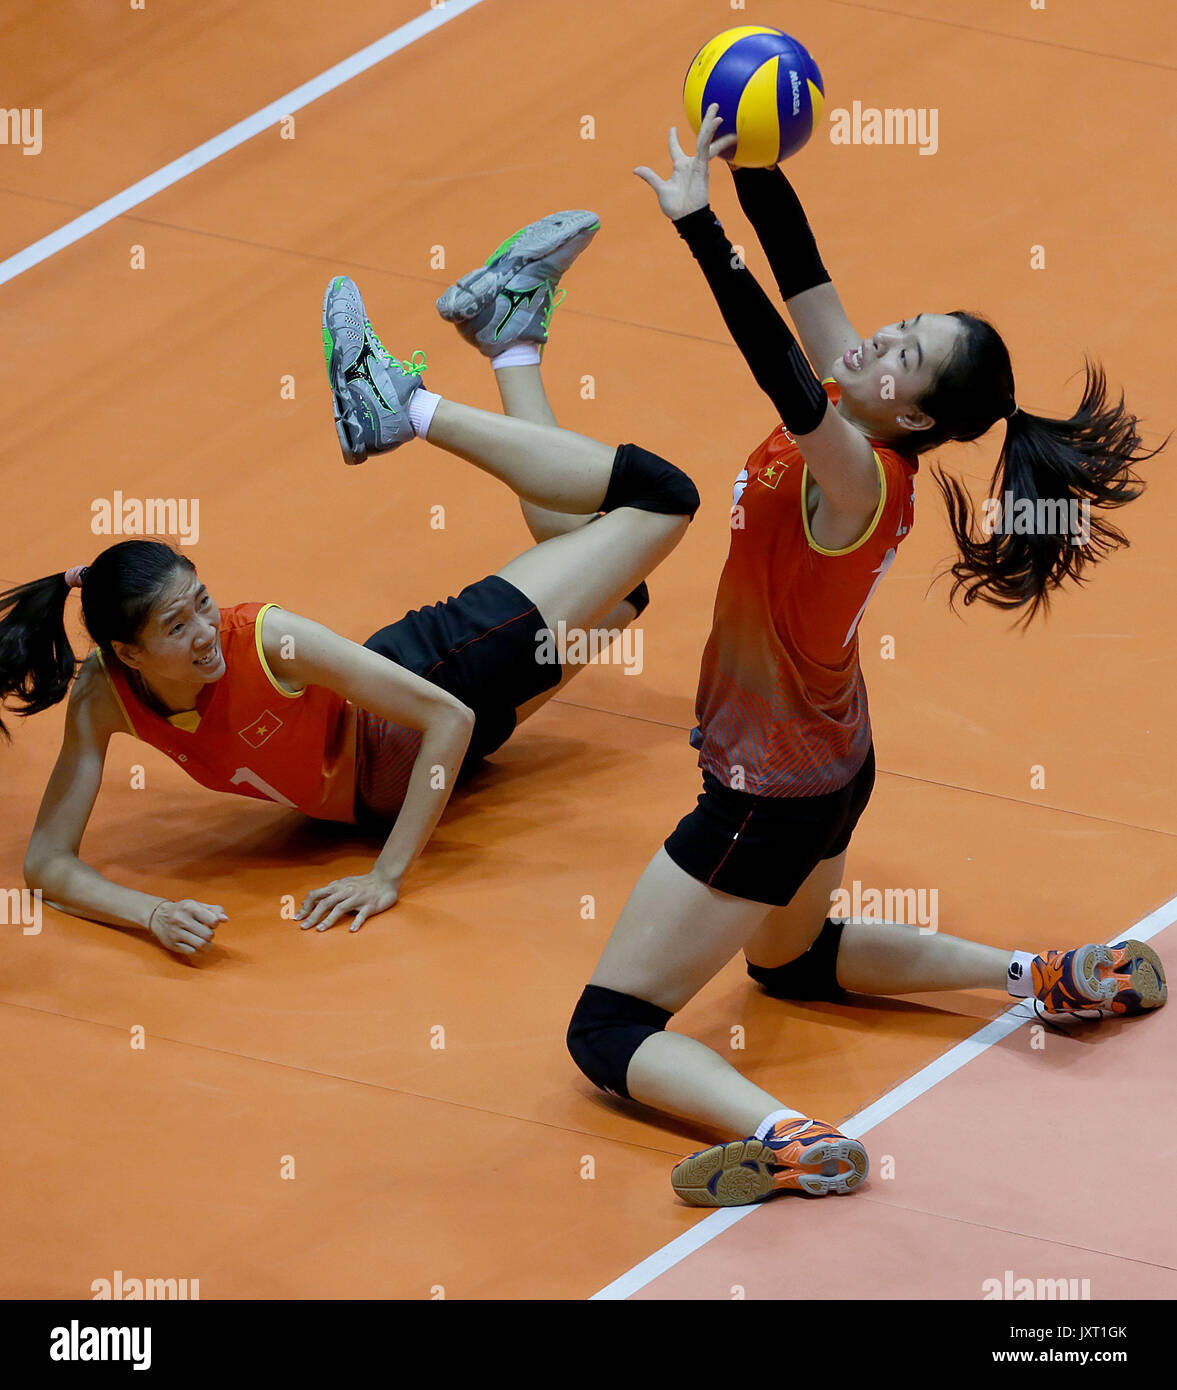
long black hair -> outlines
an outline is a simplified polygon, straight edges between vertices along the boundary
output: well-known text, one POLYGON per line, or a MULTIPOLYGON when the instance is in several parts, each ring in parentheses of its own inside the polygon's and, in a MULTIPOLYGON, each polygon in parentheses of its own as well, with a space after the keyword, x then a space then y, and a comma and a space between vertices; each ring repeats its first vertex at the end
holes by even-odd
POLYGON ((1077 410, 1068 420, 1039 416, 1018 407, 1009 353, 997 330, 982 316, 958 310, 951 313, 965 328, 928 391, 917 403, 936 423, 907 437, 900 447, 918 456, 949 441, 972 442, 1005 418, 1006 437, 989 488, 986 518, 992 521, 994 500, 1003 523, 996 528, 980 525, 974 502, 960 481, 934 469, 932 474, 943 496, 960 556, 950 567, 952 604, 962 590, 965 607, 978 600, 1002 609, 1025 609, 1025 622, 1048 608, 1051 592, 1068 579, 1083 584, 1092 565, 1129 541, 1113 523, 1095 512, 1117 508, 1137 498, 1145 487, 1132 466, 1156 455, 1168 440, 1152 451, 1141 451, 1136 417, 1125 409, 1123 392, 1117 404, 1109 404, 1103 370, 1085 358, 1086 386, 1077 410), (1083 513, 1083 543, 1076 543, 1074 533, 1054 526, 1015 529, 1008 507, 1048 520, 1083 513))
MULTIPOLYGON (((0 707, 11 697, 24 707, 16 711, 22 718, 46 709, 64 699, 79 666, 67 634, 63 615, 70 588, 62 572, 12 588, 0 595, 0 707)), ((126 540, 106 548, 84 571, 80 588, 85 627, 105 657, 115 659, 112 642, 135 643, 154 606, 172 582, 178 569, 195 570, 188 558, 160 541, 126 540)), ((10 741, 11 735, 0 718, 0 734, 10 741)))

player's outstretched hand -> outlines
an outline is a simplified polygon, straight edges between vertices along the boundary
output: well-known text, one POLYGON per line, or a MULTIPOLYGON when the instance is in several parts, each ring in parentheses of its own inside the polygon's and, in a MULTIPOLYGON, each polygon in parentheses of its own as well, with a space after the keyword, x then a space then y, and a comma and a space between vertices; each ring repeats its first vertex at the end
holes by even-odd
POLYGON ((395 905, 399 895, 399 882, 375 873, 347 876, 309 892, 296 919, 300 921, 304 930, 314 926, 320 931, 331 928, 344 912, 356 914, 350 930, 356 932, 367 918, 395 905))
POLYGON ((669 179, 663 180, 646 166, 637 167, 633 172, 657 192, 660 210, 673 221, 707 206, 709 199, 709 159, 737 143, 737 135, 729 134, 716 141, 714 137, 721 122, 718 112, 718 104, 713 103, 708 109, 699 131, 696 154, 689 156, 682 150, 676 128, 672 127, 669 133, 669 148, 674 167, 669 179))

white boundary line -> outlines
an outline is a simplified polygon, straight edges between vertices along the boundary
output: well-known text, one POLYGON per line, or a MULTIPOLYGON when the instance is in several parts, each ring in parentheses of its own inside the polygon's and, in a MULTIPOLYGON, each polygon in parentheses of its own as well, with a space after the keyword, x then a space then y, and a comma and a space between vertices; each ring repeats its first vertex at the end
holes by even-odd
POLYGON ((484 0, 445 0, 444 6, 426 12, 281 97, 245 119, 0 263, 0 286, 159 193, 249 139, 477 5, 484 0))
MULTIPOLYGON (((1021 1001, 841 1125, 841 1132, 857 1139, 909 1104, 1027 1022, 1033 1021, 1036 1015, 1021 1001)), ((623 1300, 641 1289, 689 1255, 762 1207, 762 1204, 722 1209, 707 1217, 599 1291, 590 1300, 623 1300)), ((1177 919, 1177 895, 1126 931, 1108 938, 1107 945, 1129 938, 1146 942, 1177 919)))

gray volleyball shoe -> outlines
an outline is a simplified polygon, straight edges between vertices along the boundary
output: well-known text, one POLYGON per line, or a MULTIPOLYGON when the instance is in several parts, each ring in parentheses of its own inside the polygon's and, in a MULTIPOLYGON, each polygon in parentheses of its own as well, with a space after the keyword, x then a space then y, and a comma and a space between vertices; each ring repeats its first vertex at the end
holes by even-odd
POLYGON ((552 313, 566 293, 556 288, 560 278, 601 227, 596 213, 572 210, 549 215, 513 234, 492 253, 485 265, 461 278, 438 299, 437 306, 442 318, 455 324, 464 338, 490 358, 520 341, 545 345, 552 313))
POLYGON ((426 364, 424 352, 416 351, 408 362, 397 359, 384 348, 368 320, 358 288, 348 276, 333 277, 325 293, 322 321, 323 345, 332 392, 337 433, 346 464, 361 464, 370 453, 386 452, 415 437, 408 413, 409 398, 421 386, 426 364))

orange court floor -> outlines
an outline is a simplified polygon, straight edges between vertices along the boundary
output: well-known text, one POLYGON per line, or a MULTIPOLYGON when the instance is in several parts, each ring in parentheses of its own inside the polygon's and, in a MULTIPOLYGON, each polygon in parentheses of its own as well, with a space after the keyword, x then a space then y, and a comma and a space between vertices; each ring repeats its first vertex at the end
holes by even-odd
MULTIPOLYGON (((95 506, 120 496, 197 502, 189 553, 219 604, 272 600, 356 639, 493 571, 530 542, 514 498, 485 475, 423 442, 354 470, 341 463, 324 375, 318 315, 329 276, 353 275, 383 342, 401 357, 425 349, 431 390, 497 409, 491 370, 435 313, 434 298, 520 225, 561 207, 596 210, 602 231, 567 277, 543 371, 559 423, 596 439, 640 442, 688 470, 704 500, 688 536, 651 579, 640 672, 606 660, 585 669, 457 794, 394 908, 359 931, 301 932, 283 904, 371 862, 375 844, 352 830, 200 788, 154 750, 116 738, 82 856, 111 879, 163 896, 224 903, 229 919, 200 960, 174 958, 146 936, 43 909, 38 931, 13 918, 25 847, 60 740, 64 707, 13 724, 2 758, 0 1039, 4 1050, 0 1292, 6 1299, 88 1298, 94 1281, 124 1275, 197 1279, 203 1299, 731 1297, 977 1298, 1006 1271, 1091 1279, 1095 1296, 1173 1296, 1173 1188, 1150 1179, 1145 1219, 1081 1223, 1091 1193, 1124 1179, 1122 1149, 1084 1137, 1123 1132, 1164 1173, 1177 1157, 1177 1127, 1156 1098, 1176 1049, 1168 1015, 1045 1034, 1027 1022, 879 1124, 869 1185, 847 1203, 785 1198, 750 1211, 691 1256, 625 1283, 626 1273, 712 1217, 675 1200, 668 1169, 712 1136, 596 1093, 564 1051, 567 1020, 634 881, 698 792, 688 733, 736 472, 776 421, 734 347, 698 270, 632 168, 665 170, 687 62, 707 37, 736 23, 773 23, 801 37, 823 69, 828 106, 937 112, 937 148, 833 143, 825 126, 788 166, 848 312, 860 332, 927 310, 977 309, 1009 343, 1023 407, 1068 417, 1079 400, 1084 353, 1101 362, 1155 446, 1171 428, 1176 12, 1147 0, 1036 6, 964 0, 731 4, 726 0, 487 0, 430 7, 422 0, 205 0, 200 6, 11 0, 0 23, 1 107, 43 112, 39 153, 0 144, 2 587, 88 562, 115 538, 94 532, 95 506), (11 258, 382 38, 419 20, 397 51, 26 266, 11 258), (850 1281, 811 1275, 813 1237, 850 1281), (1030 1200, 1049 1173, 1049 1211, 1030 1200)), ((991 609, 952 614, 940 579, 952 540, 924 459, 914 532, 868 609, 860 634, 880 775, 849 855, 846 884, 936 893, 939 930, 1012 950, 1116 940, 1142 921, 1174 955, 1177 882, 1174 452, 1143 465, 1148 491, 1117 518, 1132 541, 1025 632, 991 609)), ((861 1113, 1009 1012, 995 991, 794 1006, 762 996, 734 961, 674 1019, 791 1105, 836 1123, 861 1113)), ((766 288, 773 283, 723 169, 713 170, 713 205, 766 288)), ((997 432, 939 456, 982 497, 1001 445, 997 432)))

